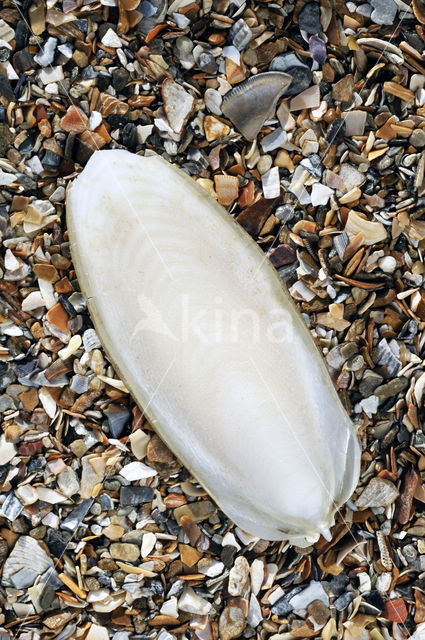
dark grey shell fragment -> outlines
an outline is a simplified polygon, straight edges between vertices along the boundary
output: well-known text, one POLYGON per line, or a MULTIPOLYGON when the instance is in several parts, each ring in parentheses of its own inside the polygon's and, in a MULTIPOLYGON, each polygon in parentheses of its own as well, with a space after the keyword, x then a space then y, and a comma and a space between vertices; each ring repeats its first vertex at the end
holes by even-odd
POLYGON ((251 77, 231 90, 223 97, 222 112, 242 134, 246 139, 251 140, 255 139, 267 119, 272 116, 278 100, 285 92, 293 80, 287 73, 273 71, 259 74, 251 77))
POLYGON ((387 367, 388 375, 392 377, 396 376, 401 367, 401 362, 396 356, 393 352, 385 338, 383 338, 378 344, 378 353, 377 364, 387 367))

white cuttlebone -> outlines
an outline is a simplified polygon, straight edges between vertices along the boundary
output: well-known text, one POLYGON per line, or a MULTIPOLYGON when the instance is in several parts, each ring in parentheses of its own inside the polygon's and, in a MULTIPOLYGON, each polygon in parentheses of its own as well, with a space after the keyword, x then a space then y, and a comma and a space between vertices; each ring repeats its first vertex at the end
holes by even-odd
POLYGON ((317 347, 278 275, 257 245, 218 203, 190 177, 158 156, 143 157, 121 150, 97 151, 67 193, 67 216, 73 262, 96 329, 115 368, 157 432, 216 501, 222 510, 242 529, 269 540, 287 539, 305 547, 322 533, 327 537, 337 507, 349 498, 358 481, 360 449, 351 422, 341 404, 317 347))

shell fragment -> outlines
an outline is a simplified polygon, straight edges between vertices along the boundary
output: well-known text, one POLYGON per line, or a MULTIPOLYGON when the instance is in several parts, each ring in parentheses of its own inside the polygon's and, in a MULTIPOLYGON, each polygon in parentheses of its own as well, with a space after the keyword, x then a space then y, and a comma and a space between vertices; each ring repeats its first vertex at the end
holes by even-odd
POLYGON ((224 115, 229 118, 234 125, 246 139, 251 140, 255 139, 267 119, 271 117, 278 101, 292 82, 292 77, 285 73, 274 71, 258 74, 237 85, 224 96, 221 109, 224 115))

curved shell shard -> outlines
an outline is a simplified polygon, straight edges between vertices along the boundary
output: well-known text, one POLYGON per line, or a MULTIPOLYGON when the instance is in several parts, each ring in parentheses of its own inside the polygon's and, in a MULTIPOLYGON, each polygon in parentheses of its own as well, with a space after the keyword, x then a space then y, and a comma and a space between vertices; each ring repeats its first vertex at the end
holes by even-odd
POLYGON ((337 505, 342 504, 354 490, 359 474, 359 445, 319 353, 303 321, 272 266, 246 232, 195 181, 158 156, 142 157, 123 151, 97 151, 69 190, 67 202, 68 226, 74 265, 95 326, 111 361, 158 433, 233 521, 251 534, 268 539, 288 539, 297 544, 308 544, 330 528, 337 505))
POLYGON ((49 569, 53 569, 53 562, 37 540, 29 536, 22 535, 17 541, 9 556, 5 561, 2 574, 1 583, 4 586, 20 588, 32 586, 38 576, 42 574, 49 569))
POLYGON ((221 108, 223 113, 242 134, 247 140, 254 140, 268 118, 272 116, 277 103, 292 82, 292 77, 288 74, 276 71, 270 71, 253 76, 235 87, 224 95, 221 108))

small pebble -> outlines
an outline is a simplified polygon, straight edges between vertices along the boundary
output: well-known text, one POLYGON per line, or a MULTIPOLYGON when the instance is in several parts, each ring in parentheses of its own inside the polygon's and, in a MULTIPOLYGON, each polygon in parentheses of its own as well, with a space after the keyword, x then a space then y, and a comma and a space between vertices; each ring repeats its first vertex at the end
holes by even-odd
POLYGON ((318 2, 308 2, 302 9, 300 13, 298 18, 299 26, 300 30, 304 31, 308 34, 317 34, 321 31, 320 16, 320 6, 318 2))
POLYGON ((113 29, 109 28, 103 36, 101 40, 103 45, 107 47, 116 48, 120 48, 122 45, 121 41, 119 37, 113 29))
POLYGON ((120 560, 126 562, 135 563, 139 558, 140 554, 140 550, 138 546, 134 544, 128 543, 112 543, 109 548, 110 553, 112 558, 120 560))
POLYGON ((373 9, 371 16, 371 20, 377 24, 382 25, 393 25, 398 9, 397 4, 392 0, 370 0, 370 4, 372 5, 373 9))
POLYGON ((392 273, 396 270, 397 262, 395 258, 391 256, 386 256, 384 257, 379 259, 378 262, 380 269, 386 273, 392 273))
POLYGON ((235 561, 234 565, 230 571, 229 576, 228 590, 230 595, 234 596, 238 596, 242 595, 246 586, 248 582, 249 576, 249 564, 244 556, 238 556, 235 561))
POLYGON ((425 131, 422 129, 415 129, 412 133, 409 139, 410 144, 412 144, 415 148, 420 149, 424 147, 425 147, 425 131))
POLYGON ((183 591, 181 596, 178 601, 178 609, 185 612, 198 615, 207 615, 211 609, 211 605, 208 601, 201 597, 192 589, 192 588, 188 587, 183 591))
POLYGON ((232 600, 226 605, 221 614, 219 620, 219 632, 221 640, 230 640, 239 637, 242 633, 246 625, 247 607, 246 600, 239 598, 237 598, 232 600))

